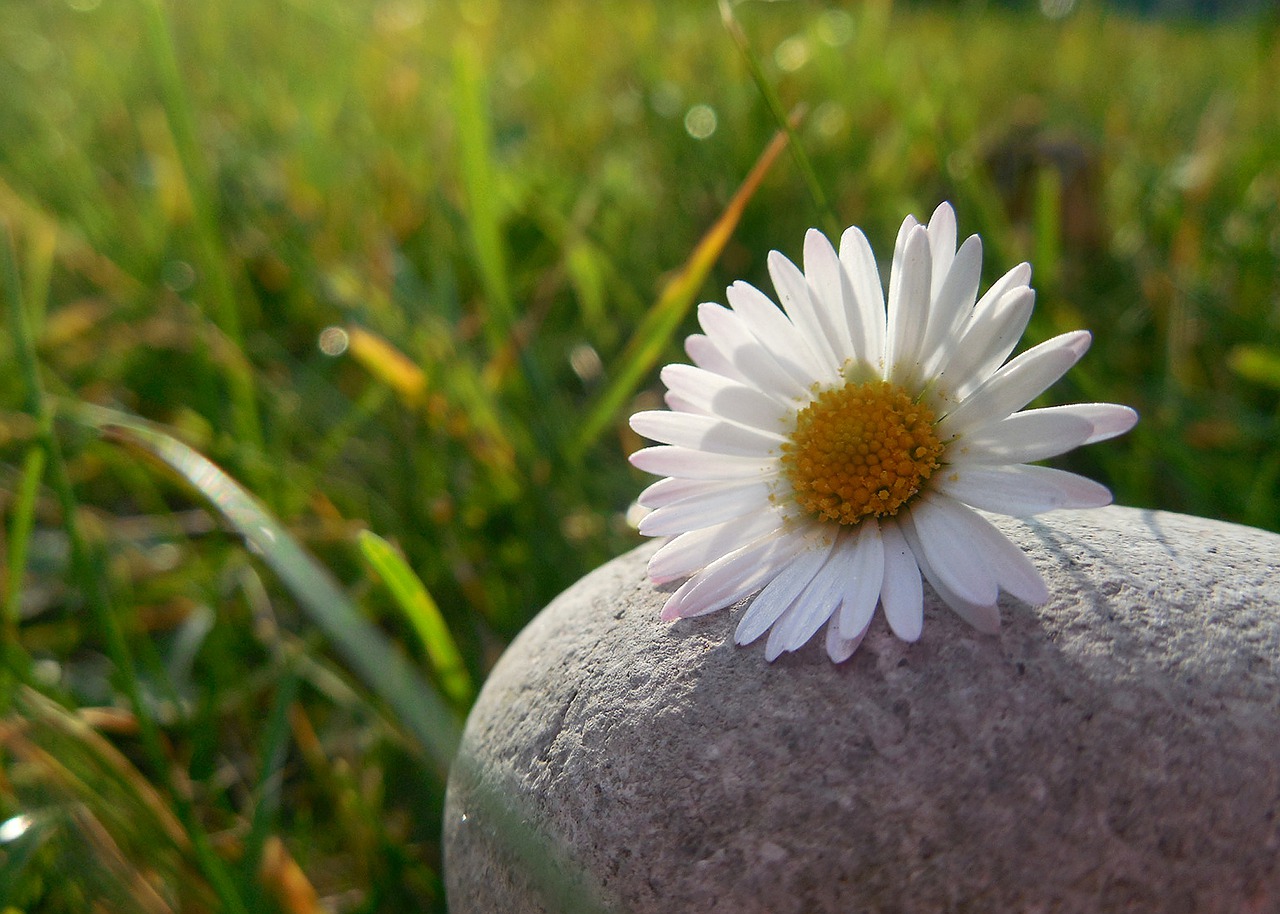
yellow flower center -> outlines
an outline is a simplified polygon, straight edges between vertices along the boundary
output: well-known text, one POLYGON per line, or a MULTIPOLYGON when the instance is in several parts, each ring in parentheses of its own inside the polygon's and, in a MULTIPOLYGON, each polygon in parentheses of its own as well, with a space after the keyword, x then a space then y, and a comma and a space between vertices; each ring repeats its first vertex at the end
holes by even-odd
POLYGON ((781 464, 799 505, 820 519, 852 526, 870 514, 878 517, 893 515, 915 495, 938 467, 943 446, 932 428, 936 417, 928 407, 914 401, 903 388, 885 381, 872 381, 824 391, 797 416, 796 429, 782 448, 781 464))

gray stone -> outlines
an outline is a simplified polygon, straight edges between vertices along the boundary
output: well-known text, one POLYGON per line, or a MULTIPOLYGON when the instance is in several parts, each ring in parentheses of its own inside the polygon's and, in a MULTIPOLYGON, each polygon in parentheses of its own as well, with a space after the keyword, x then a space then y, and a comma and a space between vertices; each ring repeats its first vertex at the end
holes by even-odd
POLYGON ((739 609, 667 625, 657 619, 665 593, 645 580, 648 544, 604 566, 561 595, 524 631, 497 665, 468 721, 446 801, 446 880, 451 914, 600 911, 804 914, 823 912, 1276 912, 1280 898, 1280 535, 1209 520, 1115 507, 997 523, 1029 552, 1050 585, 1051 601, 1037 608, 1006 600, 1000 636, 981 636, 943 607, 926 585, 925 629, 918 644, 897 642, 878 619, 855 657, 839 667, 827 659, 820 639, 770 665, 763 660, 763 641, 744 649, 731 644, 739 609))

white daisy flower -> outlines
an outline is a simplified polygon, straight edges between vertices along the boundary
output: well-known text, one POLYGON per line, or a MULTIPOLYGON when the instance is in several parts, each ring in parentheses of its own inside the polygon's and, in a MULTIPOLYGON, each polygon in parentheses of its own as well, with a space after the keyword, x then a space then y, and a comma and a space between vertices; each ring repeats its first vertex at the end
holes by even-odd
POLYGON ((804 271, 775 251, 767 262, 782 308, 749 284, 737 282, 727 290, 729 307, 706 303, 697 310, 702 330, 685 341, 693 365, 671 364, 662 370, 669 410, 639 412, 630 419, 635 431, 662 444, 632 454, 633 465, 663 478, 641 493, 640 533, 671 538, 652 556, 648 571, 655 584, 685 579, 664 605, 663 620, 703 615, 754 598, 740 619, 734 640, 745 645, 768 633, 766 660, 800 648, 826 623, 826 650, 836 663, 854 654, 879 605, 893 634, 907 642, 920 638, 923 622, 922 575, 952 609, 982 633, 998 631, 1000 589, 1033 605, 1049 597, 1043 580, 1026 555, 978 512, 1027 516, 1058 508, 1096 507, 1111 503, 1108 489, 1076 474, 1030 464, 1131 429, 1137 413, 1122 405, 1093 403, 1025 410, 1026 406, 1081 358, 1092 338, 1083 330, 1057 336, 1007 361, 1029 320, 1034 300, 1028 263, 1013 268, 978 299, 982 253, 976 234, 957 247, 955 212, 944 202, 925 226, 908 216, 897 236, 886 303, 872 249, 857 227, 844 232, 838 253, 816 229, 805 236, 804 271))

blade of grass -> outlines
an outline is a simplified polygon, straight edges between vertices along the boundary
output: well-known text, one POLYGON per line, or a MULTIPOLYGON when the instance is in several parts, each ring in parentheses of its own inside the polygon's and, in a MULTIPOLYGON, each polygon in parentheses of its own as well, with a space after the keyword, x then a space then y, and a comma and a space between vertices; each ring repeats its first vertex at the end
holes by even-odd
MULTIPOLYGON (((166 14, 160 0, 142 0, 144 43, 152 70, 159 84, 161 99, 192 206, 196 245, 202 277, 208 285, 206 306, 214 323, 235 347, 243 353, 245 346, 238 293, 229 265, 231 261, 219 232, 217 208, 196 127, 194 113, 183 82, 166 14)), ((238 441, 253 454, 262 454, 264 443, 253 377, 246 361, 234 360, 229 363, 228 380, 230 391, 232 421, 238 441)), ((258 461, 247 460, 246 467, 256 466, 258 461)))
POLYGON ((567 456, 573 462, 580 460, 629 399, 655 364, 690 309, 708 274, 735 230, 747 205, 788 141, 787 135, 780 131, 771 140, 717 221, 701 239, 690 256, 675 275, 668 280, 654 305, 647 313, 620 357, 609 384, 601 393, 588 413, 577 435, 568 445, 567 456))
POLYGON ((112 441, 151 456, 189 485, 244 539, 249 548, 267 564, 366 685, 392 709, 443 779, 460 737, 458 722, 444 701, 382 633, 367 621, 333 578, 259 502, 215 464, 177 439, 134 418, 98 408, 81 410, 82 417, 112 441))
POLYGON ((438 607, 428 590, 397 550, 375 533, 365 530, 358 535, 357 540, 362 553, 371 568, 381 579, 412 626, 435 670, 442 689, 455 706, 461 709, 468 708, 474 697, 474 689, 461 655, 438 607))
POLYGON ((162 785, 166 787, 191 840, 202 869, 225 909, 233 914, 248 914, 222 862, 214 852, 187 796, 174 788, 170 766, 155 722, 143 698, 133 656, 114 611, 106 584, 108 579, 100 551, 92 547, 81 533, 78 520, 79 508, 54 427, 37 360, 16 263, 14 245, 6 224, 0 230, 0 282, 9 305, 10 323, 18 366, 27 386, 28 407, 36 421, 38 442, 46 455, 50 483, 62 510, 62 520, 71 548, 72 567, 116 673, 116 677, 139 724, 144 751, 162 785))
POLYGON ((745 32, 737 19, 729 0, 719 0, 722 22, 742 54, 753 79, 778 127, 788 138, 791 152, 816 209, 825 223, 827 234, 834 239, 838 237, 842 229, 837 216, 829 204, 815 170, 796 133, 796 119, 788 116, 774 87, 768 80, 745 32))
POLYGON ((501 231, 492 158, 492 138, 487 115, 488 107, 478 50, 472 42, 464 39, 457 43, 454 61, 454 119, 457 132, 459 163, 469 217, 467 221, 485 294, 488 311, 482 322, 491 353, 501 351, 515 324, 516 318, 508 283, 507 258, 501 231))

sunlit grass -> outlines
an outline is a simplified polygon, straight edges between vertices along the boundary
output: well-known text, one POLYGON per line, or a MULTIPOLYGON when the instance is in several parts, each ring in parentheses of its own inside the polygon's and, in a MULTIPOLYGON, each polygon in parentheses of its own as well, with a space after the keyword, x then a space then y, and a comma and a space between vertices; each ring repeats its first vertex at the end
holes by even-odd
POLYGON ((655 362, 678 357, 691 303, 742 277, 765 287, 768 249, 798 257, 805 228, 829 222, 796 159, 782 154, 731 204, 780 127, 776 111, 806 110, 795 132, 828 207, 886 251, 906 211, 924 218, 941 198, 956 204, 962 233, 982 233, 990 279, 1024 258, 1033 261, 1039 303, 1029 342, 1078 326, 1095 331, 1094 349, 1052 396, 1132 403, 1144 418, 1131 436, 1072 455, 1070 466, 1109 483, 1120 501, 1280 528, 1280 64, 1276 21, 1189 25, 1124 19, 1087 2, 1063 21, 967 5, 744 3, 732 7, 777 106, 767 104, 714 4, 294 1, 190 3, 15 0, 0 15, 0 212, 16 253, 0 345, 0 502, 4 509, 3 720, 0 725, 0 906, 77 912, 90 896, 143 910, 353 910, 443 910, 438 848, 443 764, 462 709, 503 647, 554 593, 636 542, 623 516, 643 480, 627 467, 626 412, 656 400, 655 362))

